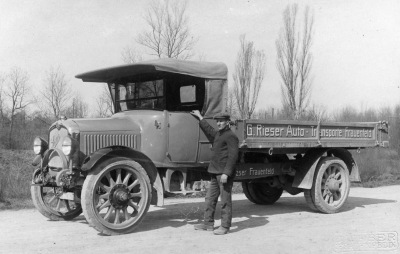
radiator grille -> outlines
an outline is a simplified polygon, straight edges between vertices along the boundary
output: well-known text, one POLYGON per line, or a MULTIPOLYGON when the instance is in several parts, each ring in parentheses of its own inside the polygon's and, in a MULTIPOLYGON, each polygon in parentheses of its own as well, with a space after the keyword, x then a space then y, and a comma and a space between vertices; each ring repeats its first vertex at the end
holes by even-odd
POLYGON ((137 135, 127 134, 111 134, 113 135, 107 134, 84 134, 83 137, 84 144, 83 149, 86 155, 88 155, 101 148, 115 145, 122 146, 130 147, 135 149, 139 148, 137 146, 137 135))
POLYGON ((64 137, 67 136, 68 136, 68 130, 63 127, 59 129, 56 128, 52 129, 50 133, 49 134, 49 148, 56 148, 61 149, 62 147, 62 142, 64 137))

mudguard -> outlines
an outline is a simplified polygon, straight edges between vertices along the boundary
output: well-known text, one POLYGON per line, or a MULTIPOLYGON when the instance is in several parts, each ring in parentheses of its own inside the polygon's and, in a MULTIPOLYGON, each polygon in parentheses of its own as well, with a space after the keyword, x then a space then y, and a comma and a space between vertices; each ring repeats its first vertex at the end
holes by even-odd
POLYGON ((360 182, 360 176, 358 167, 351 154, 348 150, 342 148, 338 148, 330 149, 320 148, 322 149, 316 149, 311 152, 306 154, 300 163, 295 165, 296 172, 292 186, 293 187, 305 189, 310 189, 312 188, 315 171, 321 158, 325 153, 330 154, 343 160, 347 167, 349 171, 350 177, 350 182, 360 182))

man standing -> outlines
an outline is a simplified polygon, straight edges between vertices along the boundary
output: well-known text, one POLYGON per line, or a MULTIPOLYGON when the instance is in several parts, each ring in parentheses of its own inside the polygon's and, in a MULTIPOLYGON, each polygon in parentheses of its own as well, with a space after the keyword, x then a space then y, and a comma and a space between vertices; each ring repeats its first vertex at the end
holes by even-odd
POLYGON ((230 129, 229 123, 230 117, 228 114, 224 113, 217 114, 213 119, 217 120, 218 132, 204 120, 198 109, 191 112, 191 114, 197 117, 200 121, 200 127, 213 145, 212 149, 213 153, 208 169, 208 171, 211 175, 211 181, 205 198, 206 206, 204 217, 204 223, 195 225, 195 230, 201 230, 214 231, 214 234, 221 235, 228 233, 231 226, 232 216, 232 188, 235 171, 234 167, 238 158, 238 138, 230 129), (218 229, 214 230, 214 216, 219 195, 221 198, 221 225, 218 229))

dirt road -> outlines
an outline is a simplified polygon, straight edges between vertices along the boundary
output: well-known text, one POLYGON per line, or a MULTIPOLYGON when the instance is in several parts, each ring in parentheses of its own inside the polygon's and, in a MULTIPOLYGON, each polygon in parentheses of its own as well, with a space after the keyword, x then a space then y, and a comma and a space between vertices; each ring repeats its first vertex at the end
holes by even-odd
POLYGON ((203 198, 189 199, 167 199, 165 208, 152 207, 137 232, 128 235, 116 236, 104 236, 88 226, 83 215, 70 222, 57 222, 49 221, 35 210, 5 211, 0 212, 0 253, 186 253, 190 254, 199 253, 400 253, 399 243, 400 223, 400 185, 372 189, 362 188, 352 188, 346 205, 341 213, 329 215, 312 212, 306 204, 303 195, 292 196, 285 194, 274 206, 261 206, 252 204, 242 195, 234 195, 234 214, 233 225, 229 234, 222 236, 216 236, 206 231, 194 231, 192 226, 202 215, 203 198))

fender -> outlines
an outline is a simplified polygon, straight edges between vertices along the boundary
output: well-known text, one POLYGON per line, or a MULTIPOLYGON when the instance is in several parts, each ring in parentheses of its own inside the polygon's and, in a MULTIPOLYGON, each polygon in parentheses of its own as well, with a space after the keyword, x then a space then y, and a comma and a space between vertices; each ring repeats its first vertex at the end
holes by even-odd
POLYGON ((310 189, 312 188, 315 171, 318 165, 321 158, 325 153, 330 154, 343 160, 347 167, 349 171, 350 177, 350 182, 360 182, 360 178, 359 171, 358 167, 351 154, 348 150, 342 148, 338 148, 330 149, 321 148, 321 149, 311 151, 305 155, 300 163, 293 166, 296 168, 296 172, 292 186, 293 187, 305 189, 310 189))
POLYGON ((296 171, 292 187, 306 189, 311 189, 312 187, 315 170, 321 157, 327 150, 328 149, 315 149, 317 150, 312 150, 308 153, 306 153, 299 164, 292 165, 295 167, 296 171))
POLYGON ((335 148, 337 149, 333 149, 329 150, 334 156, 339 158, 343 160, 347 167, 349 171, 350 176, 349 177, 351 182, 361 182, 361 180, 358 166, 353 157, 351 153, 347 150, 343 148, 335 148))
POLYGON ((159 206, 163 206, 164 202, 163 188, 161 179, 158 173, 157 169, 151 159, 141 152, 128 147, 118 146, 111 146, 109 147, 101 148, 89 156, 85 158, 81 170, 85 172, 88 172, 94 167, 105 160, 115 157, 120 156, 132 159, 141 165, 146 171, 150 179, 153 189, 153 199, 151 203, 159 206))

